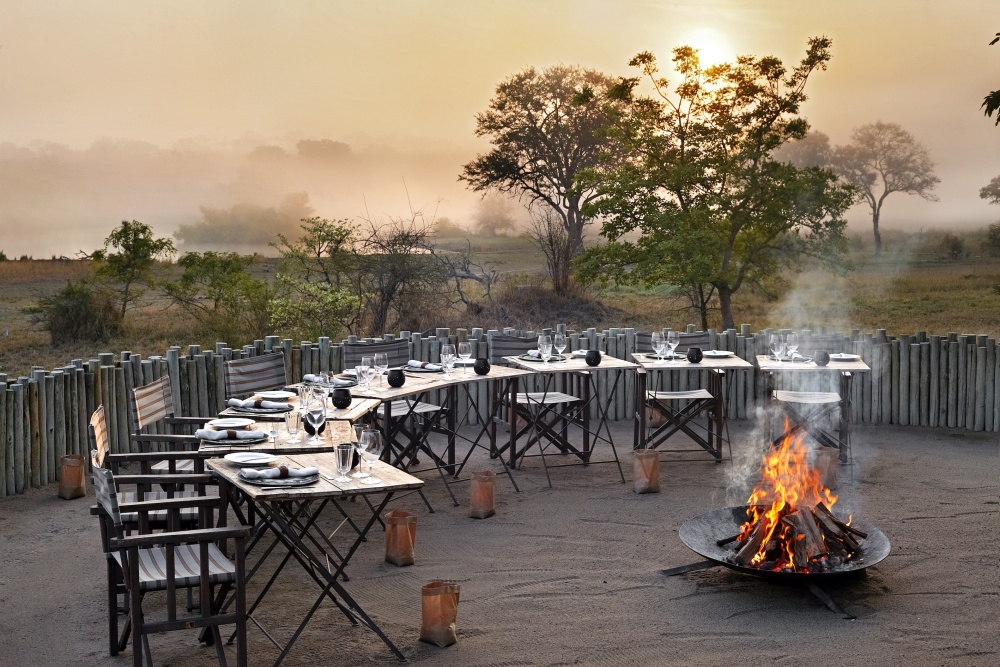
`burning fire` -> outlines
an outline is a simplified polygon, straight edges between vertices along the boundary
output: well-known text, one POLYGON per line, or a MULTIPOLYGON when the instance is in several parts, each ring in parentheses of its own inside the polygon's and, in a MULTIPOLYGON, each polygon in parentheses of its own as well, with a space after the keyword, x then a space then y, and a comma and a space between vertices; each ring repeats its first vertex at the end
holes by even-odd
POLYGON ((823 485, 819 471, 809 463, 809 450, 802 435, 785 438, 764 456, 762 478, 748 499, 747 519, 735 540, 739 546, 732 559, 741 565, 776 571, 789 570, 800 572, 822 571, 854 556, 860 548, 855 537, 867 537, 830 513, 838 497, 823 485))

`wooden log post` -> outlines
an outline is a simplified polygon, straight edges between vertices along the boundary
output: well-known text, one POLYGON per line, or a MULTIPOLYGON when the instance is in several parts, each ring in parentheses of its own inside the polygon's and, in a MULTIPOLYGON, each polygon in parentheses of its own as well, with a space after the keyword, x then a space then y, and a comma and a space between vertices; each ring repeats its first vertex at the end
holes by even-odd
POLYGON ((958 427, 959 382, 964 379, 964 371, 959 373, 959 345, 957 341, 949 341, 948 346, 948 370, 947 379, 948 387, 947 394, 948 398, 947 403, 947 418, 946 425, 950 428, 958 427))
POLYGON ((910 343, 908 351, 909 384, 908 391, 909 403, 907 407, 908 413, 908 424, 916 426, 920 424, 920 388, 921 384, 920 365, 920 343, 910 343))
POLYGON ((47 455, 42 453, 42 432, 44 428, 44 416, 40 411, 40 401, 39 394, 44 392, 43 388, 44 384, 31 379, 27 384, 29 429, 26 443, 27 457, 26 463, 27 467, 25 484, 35 488, 41 486, 42 482, 40 474, 41 470, 41 459, 47 455))
POLYGON ((12 495, 16 494, 16 471, 17 467, 16 454, 16 439, 17 423, 15 411, 17 403, 14 386, 8 385, 4 393, 4 429, 3 433, 6 465, 4 470, 5 476, 5 495, 12 495))
POLYGON ((975 347, 975 397, 973 413, 973 428, 976 432, 985 430, 986 402, 985 404, 986 394, 985 390, 986 382, 986 363, 987 355, 985 345, 975 347))
POLYGON ((12 409, 13 417, 13 459, 14 463, 13 472, 13 484, 16 494, 24 494, 25 486, 26 459, 25 440, 25 430, 24 411, 26 399, 24 385, 16 382, 11 388, 14 397, 12 409))

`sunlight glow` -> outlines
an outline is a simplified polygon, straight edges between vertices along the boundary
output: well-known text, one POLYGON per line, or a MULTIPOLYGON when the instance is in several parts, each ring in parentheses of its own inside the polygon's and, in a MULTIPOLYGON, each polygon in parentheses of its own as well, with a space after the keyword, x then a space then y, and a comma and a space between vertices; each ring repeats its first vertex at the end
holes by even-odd
POLYGON ((724 34, 713 28, 697 28, 686 33, 679 43, 689 45, 697 50, 702 68, 734 60, 735 54, 729 40, 724 34))

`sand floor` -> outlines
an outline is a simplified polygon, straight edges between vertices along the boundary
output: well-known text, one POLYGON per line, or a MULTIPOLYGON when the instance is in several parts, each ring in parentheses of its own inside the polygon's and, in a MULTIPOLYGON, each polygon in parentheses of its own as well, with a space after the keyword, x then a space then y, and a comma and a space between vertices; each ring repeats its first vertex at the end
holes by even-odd
MULTIPOLYGON (((660 570, 701 560, 676 537, 680 524, 705 510, 741 503, 743 490, 732 483, 740 464, 664 460, 660 494, 635 495, 631 485, 631 458, 622 446, 627 483, 623 485, 613 464, 554 468, 550 488, 537 458, 514 473, 522 492, 516 493, 502 474, 497 477, 497 516, 482 521, 467 517, 468 483, 452 486, 463 506, 453 507, 439 478, 425 474, 426 491, 436 511, 431 515, 415 494, 391 504, 418 514, 417 565, 400 569, 383 561, 382 533, 375 531, 351 561, 347 588, 415 665, 506 667, 541 665, 906 665, 991 666, 1000 664, 1000 503, 1000 448, 996 435, 949 430, 865 427, 855 431, 853 476, 841 469, 841 506, 882 529, 892 543, 891 556, 861 576, 823 586, 856 620, 842 619, 801 588, 772 583, 719 567, 668 578, 660 570), (421 585, 439 577, 461 584, 457 645, 441 649, 418 641, 421 585)), ((107 657, 104 603, 104 567, 95 519, 88 514, 92 498, 62 501, 53 486, 0 501, 0 665, 131 665, 132 648, 116 658, 107 657)), ((285 665, 390 665, 398 663, 372 632, 350 626, 332 604, 325 603, 285 661, 285 665)), ((268 628, 285 637, 314 599, 312 583, 293 565, 258 614, 268 628)), ((192 631, 156 636, 152 650, 157 666, 215 665, 214 650, 199 645, 192 631)), ((258 629, 250 627, 250 665, 270 665, 278 653, 258 629)), ((761 448, 738 423, 733 434, 737 462, 761 448)), ((631 442, 629 424, 614 428, 619 442, 631 442)), ((476 454, 471 468, 500 467, 476 454)), ((349 509, 360 517, 364 508, 359 502, 349 509)))

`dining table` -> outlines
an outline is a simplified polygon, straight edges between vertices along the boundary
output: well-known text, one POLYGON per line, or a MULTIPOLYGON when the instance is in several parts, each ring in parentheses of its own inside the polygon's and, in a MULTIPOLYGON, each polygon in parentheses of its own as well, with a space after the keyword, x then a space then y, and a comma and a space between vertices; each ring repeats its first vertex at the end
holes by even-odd
MULTIPOLYGON (((240 521, 258 528, 247 546, 249 584, 255 578, 267 578, 246 610, 248 618, 280 652, 273 665, 280 665, 323 603, 328 600, 352 626, 363 626, 374 632, 396 658, 404 662, 406 657, 358 602, 365 594, 361 584, 355 595, 347 590, 347 568, 374 525, 382 522, 381 515, 392 498, 399 492, 421 489, 424 481, 381 461, 371 462, 371 472, 380 482, 370 485, 352 477, 349 482, 340 482, 334 453, 281 454, 272 465, 294 469, 317 468, 316 478, 247 479, 241 474, 242 466, 223 458, 212 458, 205 463, 219 481, 220 493, 240 521), (316 594, 311 603, 303 599, 304 616, 289 637, 280 638, 255 614, 266 602, 280 576, 287 574, 286 566, 293 561, 299 564, 306 577, 315 584, 316 594), (339 513, 335 529, 330 533, 320 526, 320 519, 331 507, 339 513), (367 507, 367 518, 356 521, 344 503, 356 497, 364 498, 366 504, 350 503, 356 513, 358 507, 367 507), (262 569, 263 560, 276 557, 279 561, 273 572, 262 569)), ((390 605, 402 602, 377 600, 390 605)), ((225 512, 219 520, 225 525, 225 512)))

